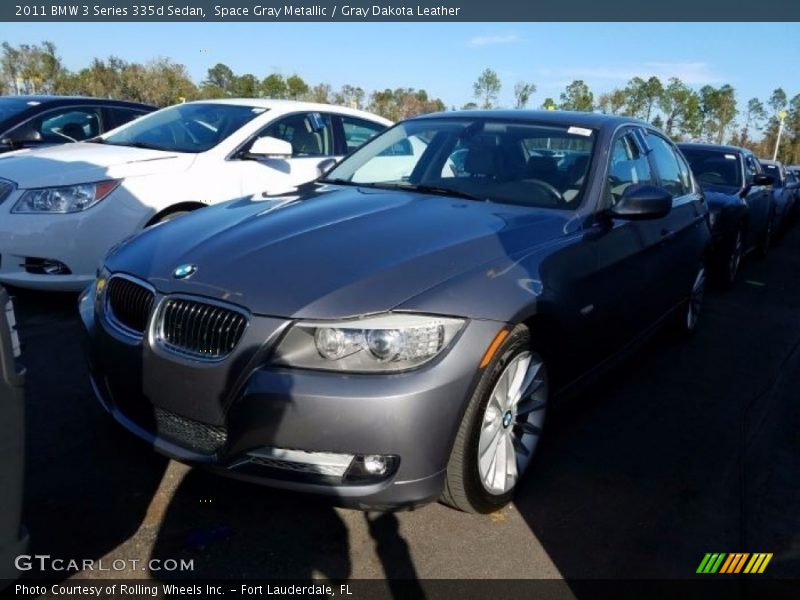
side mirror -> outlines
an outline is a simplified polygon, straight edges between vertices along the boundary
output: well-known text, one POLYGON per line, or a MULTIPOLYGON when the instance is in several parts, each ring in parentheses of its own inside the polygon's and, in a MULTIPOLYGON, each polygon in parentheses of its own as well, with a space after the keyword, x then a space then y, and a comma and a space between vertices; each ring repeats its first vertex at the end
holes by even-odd
POLYGON ((317 165, 317 169, 318 177, 322 177, 324 176, 335 167, 338 163, 337 159, 331 158, 326 158, 317 165))
POLYGON ((291 143, 274 137, 266 136, 255 140, 246 154, 253 157, 274 158, 288 158, 292 156, 293 152, 291 143))
POLYGON ((26 143, 34 143, 41 142, 43 139, 41 133, 37 130, 31 127, 22 127, 15 130, 1 140, 0 139, 0 144, 15 148, 21 147, 26 143))
POLYGON ((657 186, 633 184, 627 188, 618 202, 608 212, 612 217, 627 220, 643 220, 660 218, 666 216, 672 209, 672 196, 666 189, 657 186))
POLYGON ((755 174, 752 179, 752 184, 759 186, 766 186, 774 184, 774 177, 770 175, 764 174, 755 174))

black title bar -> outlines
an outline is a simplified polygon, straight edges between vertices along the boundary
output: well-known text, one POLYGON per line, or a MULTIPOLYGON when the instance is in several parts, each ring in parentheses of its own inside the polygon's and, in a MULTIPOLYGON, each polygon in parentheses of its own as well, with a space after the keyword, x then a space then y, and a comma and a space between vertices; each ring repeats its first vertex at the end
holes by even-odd
POLYGON ((329 21, 358 22, 414 21, 419 22, 487 22, 510 21, 527 22, 572 21, 667 22, 680 21, 739 22, 800 21, 800 3, 781 0, 762 0, 747 9, 728 0, 671 0, 667 2, 649 2, 644 0, 573 0, 566 2, 547 0, 379 0, 346 3, 339 0, 298 1, 250 0, 178 0, 174 2, 150 2, 146 0, 102 0, 88 1, 49 0, 27 1, 4 0, 0 5, 0 21, 17 22, 321 22, 329 21))

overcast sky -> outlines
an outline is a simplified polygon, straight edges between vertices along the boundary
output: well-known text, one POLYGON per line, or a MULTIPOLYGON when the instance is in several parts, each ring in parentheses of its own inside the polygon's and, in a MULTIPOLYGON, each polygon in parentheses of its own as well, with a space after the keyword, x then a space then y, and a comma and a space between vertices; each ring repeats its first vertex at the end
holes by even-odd
POLYGON ((226 63, 238 74, 250 72, 261 78, 273 70, 288 75, 297 73, 310 83, 328 82, 336 88, 348 82, 368 90, 402 87, 422 88, 457 108, 472 99, 472 84, 484 67, 496 70, 504 84, 499 103, 512 106, 514 83, 522 80, 535 83, 538 88, 529 105, 538 107, 547 95, 556 98, 570 80, 583 78, 596 94, 621 86, 634 76, 678 77, 694 86, 732 84, 741 103, 756 95, 764 101, 775 87, 782 86, 790 97, 800 92, 800 23, 735 24, 624 24, 472 23, 438 24, 408 23, 198 23, 14 24, 4 23, 0 25, 0 39, 15 44, 54 41, 67 67, 74 70, 88 64, 92 57, 113 54, 130 61, 143 61, 162 55, 186 65, 197 83, 203 79, 208 68, 218 62, 226 63))

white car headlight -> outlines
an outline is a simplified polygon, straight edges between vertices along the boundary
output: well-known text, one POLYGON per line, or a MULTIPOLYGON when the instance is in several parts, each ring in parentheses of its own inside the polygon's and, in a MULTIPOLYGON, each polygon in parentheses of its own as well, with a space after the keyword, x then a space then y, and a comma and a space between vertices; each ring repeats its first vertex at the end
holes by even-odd
POLYGON ((80 212, 93 206, 107 196, 120 184, 121 180, 106 181, 65 186, 29 189, 25 192, 12 209, 11 213, 26 213, 30 214, 51 213, 63 214, 80 212))
POLYGON ((460 319, 414 314, 395 313, 346 321, 315 322, 311 321, 299 322, 294 325, 280 343, 276 352, 275 363, 293 367, 353 372, 378 372, 406 370, 420 366, 429 361, 446 349, 464 325, 464 321, 460 319))

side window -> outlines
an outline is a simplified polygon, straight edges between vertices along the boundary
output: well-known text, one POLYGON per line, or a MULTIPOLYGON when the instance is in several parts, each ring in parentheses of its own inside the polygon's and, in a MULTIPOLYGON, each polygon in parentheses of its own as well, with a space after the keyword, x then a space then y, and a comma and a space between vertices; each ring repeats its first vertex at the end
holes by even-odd
POLYGON ((65 108, 60 110, 50 111, 33 119, 27 123, 20 126, 20 128, 31 129, 41 134, 41 141, 45 143, 61 143, 86 140, 101 134, 100 108, 65 108))
POLYGON ((342 115, 341 118, 347 150, 348 153, 354 151, 371 138, 385 130, 386 126, 358 118, 342 115))
POLYGON ((745 161, 745 169, 746 181, 751 182, 754 176, 759 173, 759 169, 756 162, 753 157, 748 155, 745 161))
POLYGON ((146 112, 136 109, 116 107, 109 107, 108 110, 111 116, 112 121, 106 129, 120 126, 129 122, 146 114, 146 112))
POLYGON ((649 163, 645 155, 641 153, 631 134, 625 134, 614 142, 608 175, 608 184, 606 196, 606 204, 611 207, 620 199, 627 188, 636 184, 652 184, 652 176, 649 163))
POLYGON ((655 134, 648 133, 647 138, 648 143, 652 149, 652 157, 662 186, 672 194, 673 198, 681 196, 689 192, 690 188, 686 187, 682 179, 679 159, 674 149, 666 140, 655 134))
POLYGON ((678 161, 680 178, 686 194, 694 191, 694 185, 693 185, 690 167, 685 159, 680 153, 676 153, 678 161))
POLYGON ((332 128, 330 115, 313 112, 314 113, 298 113, 281 118, 269 125, 259 133, 258 137, 269 136, 284 140, 292 144, 293 157, 319 157, 330 156, 334 155, 332 128))

